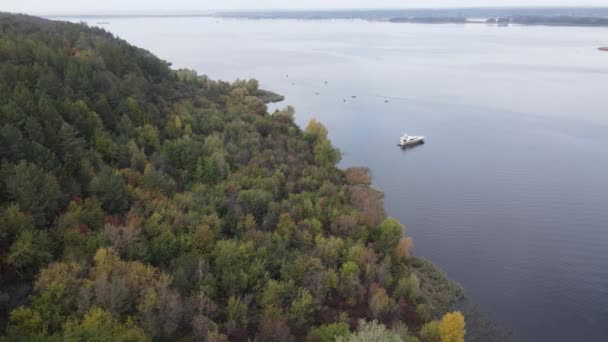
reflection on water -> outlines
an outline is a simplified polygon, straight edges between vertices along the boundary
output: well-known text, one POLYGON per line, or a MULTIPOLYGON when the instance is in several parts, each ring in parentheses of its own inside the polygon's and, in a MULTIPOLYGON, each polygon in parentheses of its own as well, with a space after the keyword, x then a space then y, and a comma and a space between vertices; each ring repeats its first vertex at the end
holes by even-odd
POLYGON ((365 165, 371 168, 376 186, 385 191, 388 212, 402 221, 414 238, 417 254, 432 260, 464 286, 469 296, 496 320, 514 332, 516 341, 545 341, 604 340, 608 333, 608 118, 607 89, 608 57, 596 47, 606 44, 607 28, 544 27, 465 25, 429 25, 374 23, 358 21, 248 21, 195 18, 175 19, 150 18, 144 19, 114 19, 106 28, 176 64, 222 79, 257 77, 265 88, 286 95, 286 102, 272 106, 295 105, 301 126, 314 116, 328 126, 332 140, 344 152, 343 166, 365 165), (426 145, 399 151, 395 146, 404 131, 416 132, 429 138, 426 145))
POLYGON ((421 142, 413 145, 398 145, 401 149, 401 150, 405 151, 414 149, 420 147, 420 146, 425 144, 425 142, 421 142))

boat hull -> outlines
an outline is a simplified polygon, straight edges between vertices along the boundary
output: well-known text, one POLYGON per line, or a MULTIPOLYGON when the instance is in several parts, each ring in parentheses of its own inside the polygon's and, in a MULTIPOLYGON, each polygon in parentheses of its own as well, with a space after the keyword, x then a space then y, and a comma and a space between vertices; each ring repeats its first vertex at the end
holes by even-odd
POLYGON ((403 147, 404 147, 416 145, 420 144, 424 144, 424 139, 415 139, 417 140, 413 140, 405 142, 401 142, 397 145, 403 147))

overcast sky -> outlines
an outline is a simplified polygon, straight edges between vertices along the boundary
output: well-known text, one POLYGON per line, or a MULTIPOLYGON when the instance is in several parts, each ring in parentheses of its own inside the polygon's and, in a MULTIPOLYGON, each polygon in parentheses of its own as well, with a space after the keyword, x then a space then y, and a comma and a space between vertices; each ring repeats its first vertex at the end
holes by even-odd
POLYGON ((444 7, 474 7, 489 6, 493 7, 524 6, 608 6, 608 0, 223 0, 219 1, 203 0, 0 0, 0 11, 35 13, 90 12, 153 11, 182 10, 253 9, 319 9, 342 8, 407 8, 416 7, 421 8, 444 7))

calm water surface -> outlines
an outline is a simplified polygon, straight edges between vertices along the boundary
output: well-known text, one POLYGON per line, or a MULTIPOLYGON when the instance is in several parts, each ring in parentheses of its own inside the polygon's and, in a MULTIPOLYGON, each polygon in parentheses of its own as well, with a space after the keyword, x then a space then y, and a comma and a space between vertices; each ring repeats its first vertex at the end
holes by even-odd
POLYGON ((298 124, 304 125, 313 117, 322 121, 330 130, 331 139, 344 152, 343 166, 366 165, 372 169, 375 185, 385 192, 388 211, 406 226, 408 234, 414 237, 417 254, 432 260, 466 288, 467 294, 496 321, 513 331, 515 341, 605 341, 608 337, 608 93, 608 53, 597 52, 597 47, 608 45, 608 28, 500 27, 481 25, 429 25, 372 23, 360 21, 266 21, 148 18, 144 19, 111 19, 107 29, 171 62, 177 67, 189 67, 216 79, 257 78, 265 88, 287 95, 285 103, 296 107, 298 124), (394 146, 403 132, 428 136, 426 145, 404 151, 394 146))

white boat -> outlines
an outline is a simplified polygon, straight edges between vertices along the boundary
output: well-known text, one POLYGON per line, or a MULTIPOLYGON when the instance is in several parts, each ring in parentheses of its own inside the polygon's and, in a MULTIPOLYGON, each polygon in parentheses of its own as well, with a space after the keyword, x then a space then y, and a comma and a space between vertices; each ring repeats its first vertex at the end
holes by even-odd
POLYGON ((423 143, 425 138, 422 136, 411 136, 406 133, 404 133, 404 135, 400 138, 399 142, 399 146, 405 147, 406 146, 410 146, 423 143))

